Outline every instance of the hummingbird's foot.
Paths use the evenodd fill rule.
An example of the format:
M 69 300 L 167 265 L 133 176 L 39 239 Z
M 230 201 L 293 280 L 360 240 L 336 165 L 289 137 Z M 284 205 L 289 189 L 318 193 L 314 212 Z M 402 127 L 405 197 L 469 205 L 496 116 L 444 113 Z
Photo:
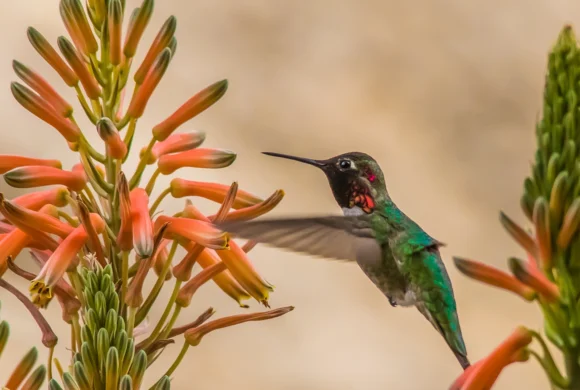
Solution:
M 397 303 L 394 298 L 390 297 L 388 297 L 388 300 L 392 307 L 396 307 L 397 305 Z

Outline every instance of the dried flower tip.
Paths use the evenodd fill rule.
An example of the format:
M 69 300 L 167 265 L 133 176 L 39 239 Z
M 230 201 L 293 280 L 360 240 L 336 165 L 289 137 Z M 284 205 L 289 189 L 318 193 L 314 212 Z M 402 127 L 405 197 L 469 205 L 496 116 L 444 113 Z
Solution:
M 76 125 L 68 119 L 61 116 L 55 110 L 48 102 L 23 85 L 17 82 L 11 82 L 11 90 L 14 97 L 23 107 L 43 121 L 49 124 L 59 131 L 66 140 L 70 142 L 77 142 L 80 136 L 80 131 Z
M 46 166 L 27 166 L 16 168 L 7 172 L 4 176 L 6 183 L 15 188 L 30 188 L 57 184 L 65 186 L 74 191 L 79 191 L 86 187 L 87 178 L 84 172 L 76 171 L 67 171 L 52 167 Z
M 235 221 L 247 221 L 258 217 L 267 213 L 276 207 L 284 197 L 284 190 L 277 190 L 275 193 L 265 200 L 257 204 L 228 213 L 223 220 L 228 222 Z M 214 220 L 216 216 L 214 215 L 209 217 L 211 221 Z
M 27 31 L 28 38 L 32 45 L 36 50 L 59 74 L 68 86 L 72 87 L 76 85 L 79 80 L 77 76 L 62 59 L 56 51 L 40 33 L 36 29 L 29 27 Z
M 37 390 L 41 388 L 46 378 L 47 371 L 45 366 L 41 365 L 34 370 L 22 387 L 22 390 Z
M 530 254 L 536 259 L 538 251 L 533 239 L 527 232 L 502 212 L 500 214 L 500 220 L 502 224 L 506 230 L 525 251 Z
M 533 219 L 536 230 L 536 240 L 540 259 L 544 268 L 549 269 L 552 263 L 551 243 L 550 222 L 550 218 L 548 205 L 544 198 L 540 197 L 535 202 L 533 213 Z
M 104 117 L 99 120 L 96 125 L 98 133 L 102 140 L 106 143 L 107 147 L 107 153 L 112 157 L 116 159 L 122 159 L 126 156 L 127 152 L 127 147 L 121 138 L 117 129 L 112 121 L 108 118 Z
M 92 100 L 97 100 L 101 95 L 100 88 L 96 80 L 85 64 L 81 56 L 75 48 L 66 38 L 62 36 L 58 38 L 58 45 L 61 52 L 78 77 L 88 97 Z
M 149 199 L 145 190 L 141 188 L 136 188 L 130 192 L 130 199 L 132 226 L 133 245 L 138 255 L 142 258 L 148 258 L 152 255 L 153 247 L 153 227 L 148 208 Z
M 194 131 L 189 133 L 183 133 L 173 134 L 164 141 L 156 143 L 153 148 L 150 155 L 148 157 L 148 164 L 153 164 L 161 156 L 168 154 L 186 151 L 199 147 L 205 141 L 205 133 Z M 140 158 L 143 158 L 147 148 L 145 146 L 140 153 Z
M 20 206 L 33 210 L 39 210 L 43 205 L 50 204 L 60 207 L 67 206 L 70 193 L 66 187 L 56 187 L 46 190 L 29 193 L 13 199 L 12 202 Z
M 222 204 L 229 190 L 230 186 L 222 184 L 192 181 L 176 178 L 171 181 L 170 184 L 171 195 L 175 198 L 179 198 L 191 196 L 199 196 Z M 262 199 L 250 193 L 240 190 L 238 190 L 232 207 L 235 209 L 243 208 L 255 205 L 263 201 Z
M 141 65 L 136 72 L 134 76 L 134 80 L 136 84 L 142 84 L 152 64 L 162 50 L 168 46 L 176 31 L 177 21 L 175 16 L 170 16 L 162 26 L 145 57 Z
M 214 169 L 226 167 L 232 164 L 235 160 L 237 156 L 234 152 L 228 150 L 216 149 L 195 149 L 179 153 L 161 156 L 158 162 L 158 167 L 161 173 L 166 175 L 172 173 L 176 170 L 184 167 L 207 168 L 212 168 Z
M 180 290 L 175 303 L 183 307 L 188 307 L 195 292 L 205 283 L 227 269 L 226 264 L 220 261 L 203 270 L 185 284 Z M 208 250 L 204 250 L 199 256 L 208 256 Z
M 140 87 L 136 89 L 127 111 L 127 115 L 132 118 L 139 118 L 142 116 L 148 102 L 153 92 L 159 83 L 169 65 L 171 58 L 171 54 L 170 50 L 166 48 L 161 52 L 152 66 Z
M 563 250 L 567 249 L 569 245 L 572 238 L 576 233 L 580 224 L 580 198 L 576 198 L 572 203 L 568 209 L 565 215 L 562 227 L 558 235 L 557 242 L 559 248 Z
M 121 40 L 123 16 L 123 8 L 120 0 L 109 0 L 108 9 L 108 19 L 110 60 L 112 65 L 119 65 L 121 61 Z
M 83 9 L 82 3 L 78 0 L 68 0 L 67 2 L 72 14 L 75 24 L 77 25 L 88 53 L 96 53 L 98 49 L 98 45 L 96 40 L 93 34 L 86 15 Z
M 464 259 L 457 257 L 453 258 L 455 264 L 459 271 L 469 277 L 487 284 L 513 292 L 528 301 L 532 301 L 536 296 L 535 291 L 507 273 L 496 268 L 476 261 Z
M 221 98 L 226 92 L 228 85 L 227 80 L 223 80 L 211 85 L 198 93 L 191 98 L 174 112 L 173 114 L 153 128 L 153 135 L 157 141 L 163 141 L 172 134 L 174 130 L 181 125 L 207 109 Z
M 24 81 L 27 85 L 35 91 L 64 117 L 68 117 L 72 114 L 73 110 L 72 106 L 60 96 L 46 80 L 38 74 L 18 61 L 13 60 L 13 68 L 18 77 Z
M 27 376 L 30 372 L 34 366 L 38 358 L 38 350 L 34 347 L 30 350 L 29 350 L 16 367 L 6 383 L 4 387 L 8 389 L 17 389 Z
M 494 383 L 503 369 L 512 362 L 512 357 L 519 351 L 531 343 L 532 339 L 531 332 L 523 327 L 519 327 L 506 339 L 484 360 L 471 370 L 469 377 L 465 381 L 461 389 L 489 389 Z
M 549 302 L 553 303 L 558 301 L 560 298 L 560 294 L 557 285 L 551 282 L 536 268 L 534 268 L 522 260 L 515 258 L 510 258 L 508 263 L 511 270 L 515 277 L 520 281 L 533 289 L 541 296 Z
M 158 226 L 162 224 L 169 223 L 166 233 L 167 236 L 178 235 L 208 248 L 217 249 L 223 249 L 228 247 L 228 236 L 209 223 L 186 218 L 176 218 L 162 215 L 157 218 L 155 225 Z
M 154 4 L 154 0 L 144 0 L 141 6 L 138 10 L 130 24 L 124 45 L 123 52 L 126 58 L 133 58 L 140 40 L 153 12 Z
M 192 346 L 197 346 L 205 335 L 215 330 L 251 321 L 258 321 L 272 319 L 283 315 L 293 310 L 295 307 L 290 306 L 276 309 L 258 313 L 243 314 L 225 317 L 204 324 L 190 330 L 186 331 L 184 335 L 187 343 L 188 343 Z
M 36 278 L 32 281 L 29 289 L 31 293 L 38 293 L 39 296 L 48 295 L 52 296 L 52 289 L 56 283 L 60 280 L 78 254 L 81 249 L 86 243 L 88 239 L 88 235 L 83 227 L 79 226 L 73 230 L 73 232 L 61 242 L 59 246 L 44 265 Z
M 52 160 L 29 157 L 12 155 L 0 155 L 0 174 L 3 174 L 15 168 L 25 166 L 48 166 L 61 169 L 63 164 L 58 160 Z

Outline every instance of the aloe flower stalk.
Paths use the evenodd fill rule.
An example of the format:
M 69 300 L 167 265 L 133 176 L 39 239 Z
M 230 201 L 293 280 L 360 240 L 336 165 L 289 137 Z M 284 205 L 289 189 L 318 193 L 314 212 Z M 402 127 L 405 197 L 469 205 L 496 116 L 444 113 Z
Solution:
M 520 204 L 528 220 L 524 225 L 501 213 L 500 220 L 505 229 L 524 252 L 526 260 L 510 257 L 507 262 L 510 273 L 479 263 L 456 259 L 456 265 L 462 273 L 481 282 L 510 291 L 537 305 L 544 317 L 543 334 L 524 330 L 520 328 L 485 359 L 476 363 L 457 380 L 452 389 L 486 389 L 491 387 L 504 367 L 516 361 L 526 361 L 531 356 L 539 363 L 554 389 L 580 389 L 580 350 L 577 345 L 580 335 L 580 234 L 580 154 L 577 146 L 580 141 L 580 123 L 578 116 L 580 85 L 578 78 L 580 71 L 580 47 L 570 26 L 565 26 L 548 57 L 548 69 L 545 80 L 542 115 L 536 127 L 537 148 L 531 174 L 524 181 L 524 190 Z M 534 338 L 540 348 L 541 352 L 531 343 Z M 564 363 L 560 368 L 556 362 L 561 359 Z M 560 359 L 553 358 L 554 353 L 560 354 Z
M 51 85 L 43 76 L 15 59 L 11 65 L 20 81 L 11 83 L 11 92 L 21 107 L 56 129 L 55 141 L 62 137 L 76 156 L 74 166 L 65 166 L 53 156 L 31 157 L 0 153 L 0 173 L 7 185 L 32 191 L 10 200 L 0 193 L 0 286 L 18 297 L 39 326 L 42 344 L 49 349 L 49 361 L 35 368 L 37 350 L 33 348 L 10 377 L 5 387 L 28 389 L 48 388 L 53 389 L 170 389 L 172 375 L 181 375 L 177 369 L 190 344 L 196 346 L 205 334 L 248 321 L 267 320 L 289 313 L 290 307 L 220 318 L 204 325 L 215 312 L 210 308 L 197 317 L 189 318 L 180 311 L 197 298 L 196 291 L 211 280 L 240 307 L 248 308 L 250 299 L 269 308 L 268 298 L 274 287 L 265 282 L 246 254 L 254 243 L 236 243 L 212 224 L 226 219 L 252 219 L 271 211 L 284 197 L 281 189 L 265 199 L 231 185 L 186 180 L 175 176 L 167 188 L 157 189 L 157 177 L 177 173 L 181 168 L 218 169 L 234 164 L 237 154 L 227 149 L 200 148 L 207 137 L 203 131 L 182 131 L 178 128 L 218 102 L 228 89 L 227 80 L 204 82 L 209 86 L 193 96 L 149 130 L 138 124 L 157 88 L 175 60 L 177 18 L 169 15 L 150 44 L 142 42 L 154 11 L 155 0 L 145 0 L 134 10 L 127 9 L 125 0 L 59 0 L 59 11 L 68 36 L 60 36 L 54 46 L 32 26 L 26 32 L 34 49 L 62 79 L 62 85 Z M 62 318 L 70 328 L 70 339 L 58 341 L 41 312 L 56 298 L 62 311 Z M 165 368 L 166 374 L 156 378 L 146 375 L 149 366 L 178 339 L 184 345 L 177 361 Z M 165 215 L 158 211 L 167 197 L 186 201 L 181 215 Z M 219 203 L 208 217 L 192 205 L 199 196 Z M 8 271 L 29 282 L 28 291 L 19 291 L 2 278 Z M 132 145 L 136 131 L 152 131 L 148 145 Z M 19 259 L 22 252 L 32 254 L 36 267 L 24 270 Z M 0 354 L 7 341 L 8 323 L 0 322 Z M 72 88 L 78 99 L 78 108 L 63 98 L 65 88 Z M 70 351 L 70 361 L 61 362 L 53 356 L 54 348 Z M 158 304 L 163 308 L 161 317 L 148 325 L 151 308 Z M 132 73 L 133 61 L 140 46 L 144 46 L 145 57 Z M 97 132 L 99 143 L 89 143 L 87 135 Z M 134 172 L 128 172 L 127 161 L 138 160 Z M 572 230 L 577 224 L 572 214 L 565 219 Z M 163 288 L 171 291 L 169 298 L 161 298 Z M 177 258 L 179 247 L 186 249 L 182 258 Z M 130 77 L 136 82 L 132 90 L 127 86 Z M 79 113 L 86 115 L 88 121 L 78 121 Z M 153 278 L 152 288 L 145 283 L 146 278 Z

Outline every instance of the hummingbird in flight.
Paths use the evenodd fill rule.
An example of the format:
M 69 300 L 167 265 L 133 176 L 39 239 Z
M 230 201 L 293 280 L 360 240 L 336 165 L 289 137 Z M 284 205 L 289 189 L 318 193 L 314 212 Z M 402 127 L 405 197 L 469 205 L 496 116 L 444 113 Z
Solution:
M 422 228 L 398 208 L 389 196 L 383 174 L 377 162 L 369 155 L 358 152 L 345 153 L 325 160 L 317 160 L 275 153 L 265 152 L 266 155 L 298 161 L 317 167 L 325 173 L 336 201 L 343 211 L 344 216 L 330 216 L 272 219 L 236 222 L 223 222 L 217 225 L 222 230 L 239 237 L 301 253 L 331 259 L 356 262 L 367 276 L 386 297 L 392 306 L 415 306 L 418 310 L 442 336 L 464 369 L 470 366 L 458 318 L 454 294 L 449 276 L 441 259 L 439 248 L 444 244 L 428 235 Z

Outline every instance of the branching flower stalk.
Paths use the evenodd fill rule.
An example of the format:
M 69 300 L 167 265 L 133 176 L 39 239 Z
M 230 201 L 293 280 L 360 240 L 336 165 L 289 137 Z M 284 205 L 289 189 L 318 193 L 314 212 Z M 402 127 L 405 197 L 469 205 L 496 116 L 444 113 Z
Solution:
M 452 389 L 487 389 L 491 387 L 505 366 L 515 362 L 521 362 L 533 357 L 544 370 L 553 388 L 562 389 L 580 389 L 580 233 L 580 115 L 579 108 L 580 86 L 580 48 L 571 27 L 565 26 L 548 57 L 548 69 L 545 81 L 542 116 L 537 125 L 537 149 L 531 175 L 525 181 L 521 205 L 531 227 L 531 233 L 502 212 L 500 218 L 502 225 L 525 252 L 525 260 L 511 257 L 508 261 L 509 273 L 475 261 L 456 258 L 455 263 L 459 270 L 469 277 L 516 294 L 526 301 L 537 305 L 544 317 L 543 333 L 520 327 L 487 357 L 474 364 L 453 384 Z M 555 359 L 551 354 L 554 349 L 561 355 L 561 359 Z M 565 362 L 562 367 L 558 367 L 557 360 Z
M 60 0 L 60 13 L 69 37 L 59 37 L 53 46 L 33 27 L 28 28 L 28 37 L 33 47 L 71 89 L 75 89 L 81 109 L 92 125 L 81 129 L 74 108 L 42 76 L 19 61 L 13 61 L 13 68 L 20 81 L 11 83 L 11 91 L 21 106 L 54 128 L 77 156 L 77 163 L 66 170 L 60 160 L 0 154 L 0 172 L 8 185 L 17 188 L 32 188 L 37 190 L 9 200 L 0 193 L 0 285 L 23 302 L 39 325 L 43 335 L 42 342 L 50 351 L 47 363 L 32 371 L 38 350 L 32 349 L 7 382 L 6 388 L 38 389 L 47 380 L 50 389 L 145 389 L 142 379 L 147 369 L 169 345 L 181 338 L 182 348 L 177 360 L 168 366 L 165 375 L 151 383 L 153 389 L 169 389 L 170 382 L 186 352 L 212 331 L 246 322 L 275 318 L 293 310 L 288 307 L 221 318 L 208 322 L 215 312 L 211 307 L 193 321 L 179 326 L 181 309 L 189 305 L 196 291 L 211 280 L 242 307 L 248 307 L 246 301 L 251 298 L 269 308 L 268 299 L 273 288 L 258 273 L 247 256 L 254 244 L 250 242 L 242 246 L 214 227 L 213 223 L 229 219 L 248 220 L 269 212 L 282 200 L 281 189 L 265 200 L 238 188 L 238 184 L 226 185 L 176 178 L 153 199 L 159 175 L 170 175 L 184 167 L 214 169 L 228 167 L 237 156 L 229 150 L 200 148 L 206 138 L 202 132 L 175 132 L 179 127 L 216 103 L 226 93 L 227 80 L 215 82 L 193 96 L 173 113 L 153 127 L 150 142 L 139 150 L 137 169 L 131 173 L 124 171 L 125 164 L 135 147 L 132 142 L 137 131 L 143 131 L 138 124 L 154 91 L 175 58 L 177 20 L 172 15 L 163 24 L 140 64 L 134 64 L 134 56 L 153 12 L 154 0 L 144 0 L 140 7 L 128 13 L 123 0 L 88 0 L 84 6 L 80 0 Z M 60 303 L 63 319 L 70 327 L 70 361 L 60 362 L 52 356 L 58 340 L 41 313 L 55 298 Z M 160 317 L 147 329 L 151 309 L 159 300 L 160 291 L 169 285 L 172 292 Z M 157 210 L 167 197 L 185 198 L 184 210 L 174 215 L 165 215 Z M 194 207 L 191 197 L 202 197 L 221 204 L 214 215 L 206 216 Z M 29 298 L 2 278 L 8 271 L 29 281 Z M 23 252 L 29 252 L 39 267 L 35 270 L 21 269 L 17 257 Z M 8 329 L 3 321 L 0 325 L 0 351 L 4 348 Z M 150 292 L 144 289 L 145 278 L 153 272 L 157 278 Z M 85 135 L 95 131 L 103 142 L 93 146 Z M 122 30 L 123 20 L 130 14 L 127 31 Z M 127 92 L 129 77 L 133 77 L 134 89 Z M 180 246 L 186 253 L 182 259 L 176 258 Z M 196 262 L 203 269 L 197 273 L 192 270 Z M 123 109 L 123 97 L 128 97 L 127 110 Z M 148 179 L 146 172 L 149 167 L 153 168 Z

